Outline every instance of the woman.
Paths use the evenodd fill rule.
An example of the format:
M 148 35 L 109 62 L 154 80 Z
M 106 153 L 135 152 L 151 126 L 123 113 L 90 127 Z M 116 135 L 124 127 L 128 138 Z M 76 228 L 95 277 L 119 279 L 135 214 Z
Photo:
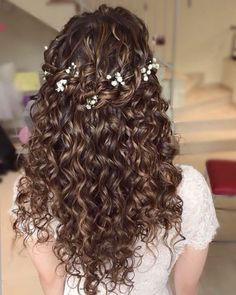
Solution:
M 33 131 L 27 146 L 28 150 L 24 166 L 25 173 L 19 181 L 13 212 L 13 228 L 17 235 L 24 235 L 24 240 L 38 274 L 45 295 L 104 294 L 131 294 L 166 295 L 171 293 L 168 283 L 170 272 L 174 270 L 174 286 L 176 295 L 196 295 L 198 282 L 206 260 L 208 245 L 213 238 L 218 226 L 210 190 L 202 174 L 190 165 L 172 164 L 178 149 L 171 127 L 171 123 L 166 113 L 169 105 L 161 96 L 161 87 L 156 76 L 159 67 L 148 45 L 148 33 L 143 21 L 122 7 L 112 8 L 102 5 L 93 13 L 85 13 L 70 20 L 45 51 L 43 68 L 45 75 L 45 80 L 32 107 Z

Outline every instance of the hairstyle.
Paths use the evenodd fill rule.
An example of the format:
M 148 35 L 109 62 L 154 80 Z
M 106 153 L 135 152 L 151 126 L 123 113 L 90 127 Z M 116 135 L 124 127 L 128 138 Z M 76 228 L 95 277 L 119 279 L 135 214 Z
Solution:
M 18 206 L 16 219 L 13 226 L 17 236 L 22 228 L 26 234 L 25 239 L 36 232 L 38 243 L 47 242 L 52 234 L 51 227 L 52 221 L 57 220 L 55 245 L 52 251 L 64 265 L 69 276 L 75 276 L 80 280 L 84 277 L 84 294 L 96 294 L 99 283 L 104 284 L 104 278 L 108 278 L 113 285 L 109 292 L 114 291 L 117 285 L 125 285 L 132 289 L 134 283 L 128 276 L 134 272 L 136 257 L 142 257 L 135 246 L 138 238 L 149 247 L 157 236 L 160 229 L 165 229 L 163 238 L 168 248 L 167 241 L 169 231 L 172 227 L 181 236 L 182 199 L 177 195 L 177 188 L 182 179 L 182 170 L 173 164 L 174 157 L 178 154 L 179 148 L 171 127 L 171 122 L 166 113 L 170 104 L 161 96 L 162 88 L 155 74 L 149 75 L 148 81 L 143 81 L 140 70 L 153 56 L 148 44 L 148 31 L 142 20 L 122 7 L 111 8 L 103 4 L 94 12 L 73 16 L 50 44 L 44 54 L 45 62 L 41 69 L 50 72 L 40 89 L 31 110 L 33 126 L 32 134 L 27 145 L 28 152 L 24 157 L 24 174 L 19 182 L 16 202 Z M 60 93 L 55 91 L 56 83 L 67 75 L 65 70 L 74 61 L 79 70 L 79 76 L 71 78 L 65 90 Z M 114 87 L 106 79 L 106 75 L 118 71 L 125 77 L 125 85 Z M 99 96 L 99 102 L 89 111 L 84 106 L 87 98 L 94 95 Z

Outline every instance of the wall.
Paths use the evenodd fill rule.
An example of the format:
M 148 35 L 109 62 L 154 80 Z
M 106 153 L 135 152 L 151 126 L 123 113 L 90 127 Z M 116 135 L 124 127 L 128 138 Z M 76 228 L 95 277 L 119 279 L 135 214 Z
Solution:
M 35 17 L 39 19 L 46 24 L 51 27 L 59 31 L 62 27 L 69 17 L 73 16 L 75 13 L 75 8 L 73 4 L 69 1 L 65 2 L 61 2 L 60 5 L 58 5 L 54 3 L 50 4 L 48 0 L 7 0 L 10 2 L 14 4 Z
M 177 70 L 184 72 L 205 72 L 206 82 L 215 82 L 220 81 L 222 70 L 222 62 L 225 57 L 229 56 L 231 45 L 231 37 L 232 35 L 229 28 L 232 24 L 236 25 L 236 0 L 192 0 L 192 8 L 187 8 L 187 0 L 180 0 L 177 45 Z
M 55 37 L 56 31 L 49 27 L 45 25 L 33 17 L 21 10 L 11 5 L 0 7 L 0 22 L 6 24 L 6 29 L 4 32 L 0 32 L 0 64 L 12 61 L 16 64 L 17 70 L 30 70 L 40 71 L 40 69 L 43 59 L 44 46 L 48 44 L 51 39 Z

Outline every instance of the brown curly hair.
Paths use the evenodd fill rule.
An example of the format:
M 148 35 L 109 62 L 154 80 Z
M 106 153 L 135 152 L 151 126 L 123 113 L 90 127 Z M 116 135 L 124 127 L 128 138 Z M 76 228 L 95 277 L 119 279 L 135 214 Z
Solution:
M 154 57 L 148 45 L 148 31 L 143 21 L 127 10 L 121 7 L 111 8 L 103 4 L 93 13 L 85 13 L 72 17 L 50 44 L 44 55 L 45 61 L 41 69 L 48 72 L 46 80 L 41 87 L 31 110 L 33 125 L 33 131 L 27 146 L 28 152 L 24 160 L 25 175 L 20 179 L 18 187 L 16 218 L 13 228 L 17 236 L 21 234 L 22 227 L 26 238 L 37 232 L 37 243 L 45 243 L 52 234 L 50 224 L 57 219 L 54 253 L 65 267 L 69 276 L 75 276 L 80 280 L 84 277 L 84 293 L 89 294 L 97 294 L 99 283 L 104 284 L 104 279 L 108 277 L 113 286 L 108 292 L 114 291 L 116 286 L 124 284 L 132 289 L 134 283 L 127 275 L 134 273 L 136 257 L 142 258 L 135 246 L 138 239 L 144 242 L 148 248 L 158 234 L 160 229 L 165 229 L 163 239 L 167 245 L 168 231 L 173 228 L 181 236 L 182 199 L 177 195 L 177 187 L 182 179 L 182 169 L 173 164 L 173 158 L 179 153 L 179 146 L 171 127 L 171 122 L 166 113 L 170 104 L 160 96 L 162 88 L 154 72 L 150 74 L 148 81 L 143 81 L 140 69 Z M 124 78 L 125 84 L 114 88 L 106 78 L 106 74 L 114 74 L 118 70 Z M 79 70 L 79 77 L 69 77 L 65 70 L 74 61 Z M 86 99 L 96 94 L 99 98 L 98 102 L 90 111 L 85 108 Z M 61 79 L 69 79 L 65 92 L 55 92 L 56 83 Z

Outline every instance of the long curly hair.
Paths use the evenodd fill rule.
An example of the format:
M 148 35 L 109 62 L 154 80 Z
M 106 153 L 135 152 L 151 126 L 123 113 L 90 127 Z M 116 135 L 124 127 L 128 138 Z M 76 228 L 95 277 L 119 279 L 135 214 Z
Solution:
M 154 72 L 149 75 L 148 81 L 143 81 L 140 69 L 154 57 L 148 44 L 148 31 L 143 21 L 129 11 L 121 7 L 112 8 L 102 4 L 93 14 L 86 12 L 71 18 L 50 44 L 44 54 L 45 62 L 41 68 L 48 73 L 37 95 L 31 110 L 33 126 L 32 134 L 26 147 L 28 152 L 24 157 L 24 174 L 19 181 L 15 212 L 17 217 L 12 227 L 18 237 L 24 229 L 25 238 L 37 233 L 37 243 L 45 243 L 52 235 L 52 224 L 56 219 L 54 253 L 65 267 L 67 275 L 76 277 L 80 280 L 84 278 L 84 294 L 97 294 L 99 284 L 105 284 L 104 278 L 114 285 L 108 292 L 114 291 L 118 285 L 127 285 L 132 291 L 133 281 L 128 275 L 134 273 L 136 257 L 142 258 L 136 246 L 137 241 L 141 240 L 148 248 L 157 236 L 160 230 L 164 230 L 163 239 L 168 247 L 167 240 L 170 229 L 175 228 L 177 235 L 181 236 L 182 201 L 177 192 L 177 188 L 182 179 L 182 169 L 173 164 L 173 160 L 179 151 L 179 145 L 171 127 L 171 122 L 166 113 L 170 104 L 161 96 L 162 88 Z M 120 72 L 125 81 L 125 85 L 113 87 L 105 76 Z M 86 99 L 96 94 L 99 98 L 98 103 L 90 110 L 85 108 Z M 73 61 L 79 70 L 77 77 L 70 77 L 65 70 Z M 55 91 L 56 83 L 62 79 L 69 79 L 63 93 Z

